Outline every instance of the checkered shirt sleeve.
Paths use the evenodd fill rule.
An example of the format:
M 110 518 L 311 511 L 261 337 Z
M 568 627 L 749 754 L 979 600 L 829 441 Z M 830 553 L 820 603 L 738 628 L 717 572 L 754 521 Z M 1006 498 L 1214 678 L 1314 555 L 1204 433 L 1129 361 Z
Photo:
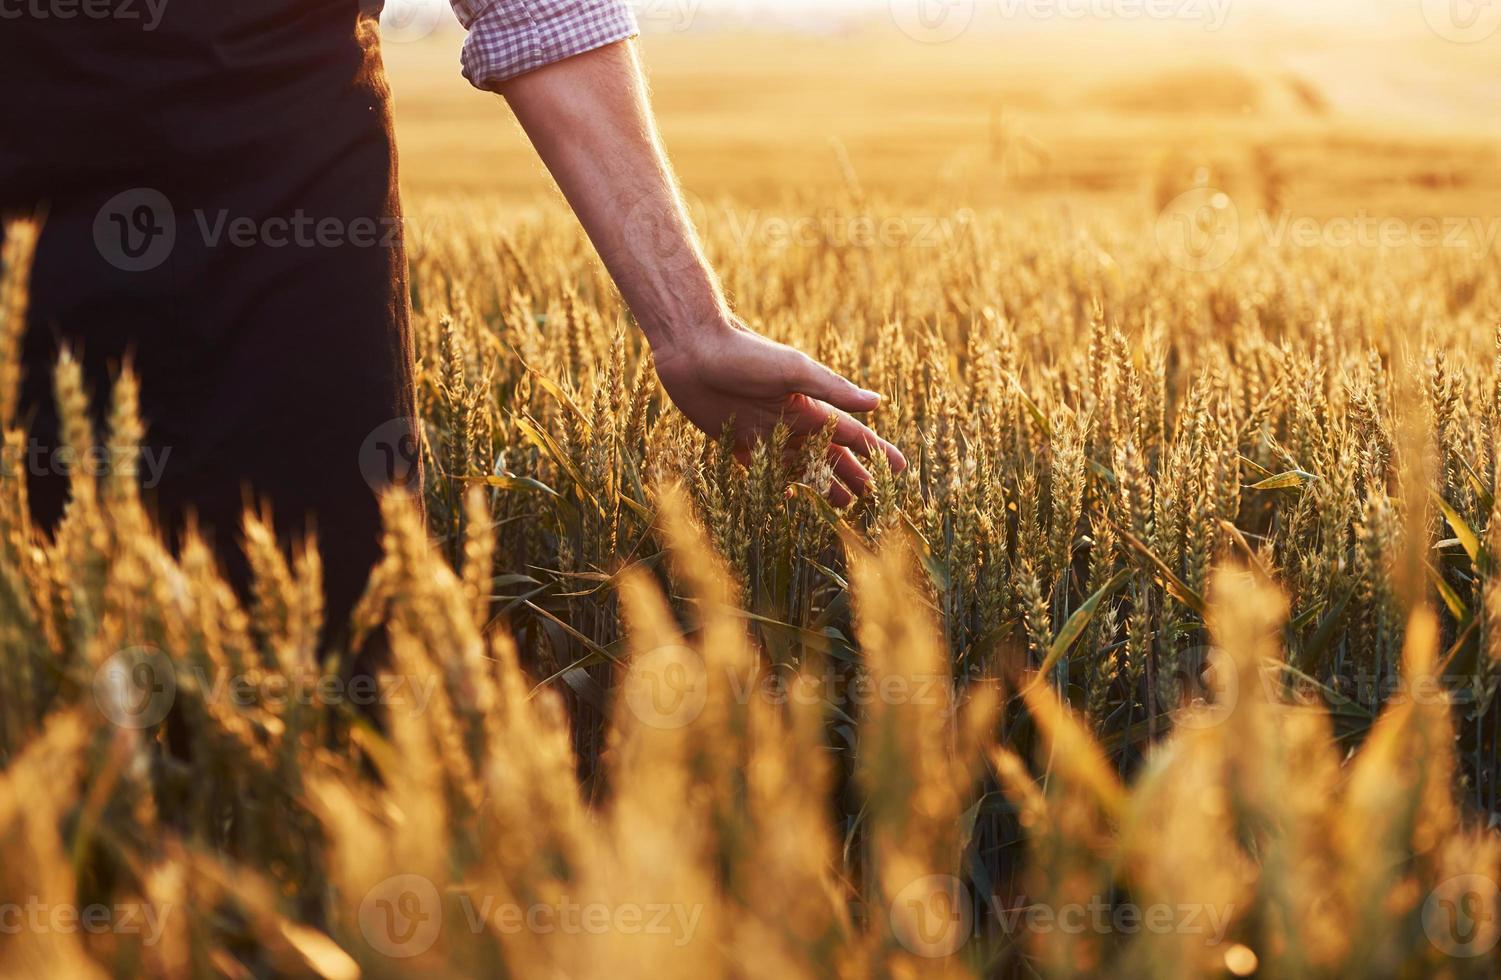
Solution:
M 469 32 L 461 55 L 464 76 L 479 89 L 493 90 L 499 83 L 554 62 L 638 35 L 639 29 L 628 0 L 451 0 L 459 21 Z

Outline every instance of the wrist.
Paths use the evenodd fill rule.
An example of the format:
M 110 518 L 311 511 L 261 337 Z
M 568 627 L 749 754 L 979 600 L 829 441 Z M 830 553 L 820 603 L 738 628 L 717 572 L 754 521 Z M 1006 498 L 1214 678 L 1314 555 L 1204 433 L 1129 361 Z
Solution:
M 658 367 L 682 363 L 691 363 L 722 346 L 724 339 L 735 332 L 746 328 L 731 313 L 726 311 L 714 316 L 666 326 L 658 325 L 653 328 L 642 327 Z

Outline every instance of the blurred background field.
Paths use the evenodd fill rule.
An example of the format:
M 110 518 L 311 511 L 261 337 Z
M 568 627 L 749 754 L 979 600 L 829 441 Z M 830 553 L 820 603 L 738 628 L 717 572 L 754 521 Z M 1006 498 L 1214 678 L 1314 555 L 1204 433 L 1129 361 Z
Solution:
M 913 463 L 899 476 L 878 465 L 874 497 L 839 511 L 827 505 L 827 443 L 758 445 L 745 464 L 674 411 L 621 301 L 498 97 L 474 92 L 458 75 L 459 34 L 440 0 L 435 30 L 386 30 L 409 224 L 426 515 L 388 499 L 385 551 L 355 618 L 356 634 L 389 629 L 392 680 L 423 699 L 381 698 L 382 727 L 341 696 L 284 697 L 328 680 L 350 651 L 319 661 L 321 565 L 311 551 L 285 555 L 263 521 L 246 521 L 255 594 L 235 597 L 196 538 L 174 555 L 154 532 L 132 479 L 77 473 L 69 517 L 51 540 L 30 525 L 22 483 L 0 478 L 0 831 L 0 928 L 11 906 L 162 912 L 154 932 L 0 929 L 0 976 L 701 978 L 1494 977 L 1501 942 L 1501 170 L 1492 108 L 1501 100 L 1501 35 L 1462 45 L 1431 28 L 1435 3 L 1171 0 L 1224 21 L 994 16 L 943 44 L 913 39 L 891 17 L 912 3 L 641 0 L 645 53 L 667 141 L 709 253 L 744 319 L 886 395 L 871 420 Z M 70 449 L 139 446 L 142 430 L 129 374 L 95 433 L 76 364 L 64 361 L 57 384 Z M 583 904 L 609 912 L 674 908 L 684 930 L 512 928 L 501 912 L 559 912 Z M 25 233 L 0 260 L 0 339 L 23 320 Z M 9 450 L 25 437 L 4 415 L 12 371 L 0 342 L 0 427 Z M 1363 218 L 1396 225 L 1392 243 L 1343 242 Z M 1278 231 L 1283 215 L 1313 224 L 1303 244 Z M 1156 911 L 1166 929 L 1120 923 Z M 1420 243 L 1425 221 L 1455 242 Z
M 1224 25 L 1215 31 L 1195 17 L 1168 20 L 1086 17 L 1004 17 L 982 4 L 969 31 L 944 43 L 924 43 L 903 33 L 885 4 L 734 5 L 712 0 L 642 0 L 643 50 L 668 146 L 690 192 L 758 204 L 836 194 L 844 184 L 836 143 L 868 193 L 910 206 L 990 206 L 1037 200 L 1137 208 L 1152 201 L 1150 190 L 1165 170 L 1208 166 L 1223 184 L 1256 183 L 1269 163 L 1285 176 L 1285 204 L 1306 215 L 1340 214 L 1360 207 L 1394 215 L 1495 213 L 1501 185 L 1494 107 L 1501 101 L 1501 63 L 1492 44 L 1455 44 L 1429 29 L 1420 4 L 1349 0 L 1315 4 L 1225 0 Z M 473 91 L 457 72 L 461 32 L 446 13 L 437 30 L 419 41 L 386 43 L 386 56 L 397 104 L 404 186 L 414 195 L 483 193 L 519 206 L 537 203 L 550 184 L 498 97 Z

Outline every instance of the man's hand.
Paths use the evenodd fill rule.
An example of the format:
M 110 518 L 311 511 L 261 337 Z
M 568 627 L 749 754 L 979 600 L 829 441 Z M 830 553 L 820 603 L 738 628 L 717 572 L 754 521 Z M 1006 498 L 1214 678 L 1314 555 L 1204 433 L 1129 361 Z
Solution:
M 872 477 L 856 457 L 884 451 L 895 471 L 906 467 L 900 452 L 848 414 L 873 410 L 881 400 L 795 350 L 756 335 L 733 316 L 701 249 L 662 148 L 633 44 L 614 44 L 558 62 L 502 83 L 499 87 L 583 225 L 653 349 L 659 375 L 672 402 L 698 427 L 716 439 L 732 419 L 737 446 L 743 449 L 784 421 L 796 438 L 804 438 L 838 418 L 831 460 L 840 482 L 859 493 L 869 487 Z M 830 494 L 837 504 L 848 502 L 849 495 L 836 484 Z
M 896 473 L 906 468 L 902 453 L 848 413 L 871 411 L 881 403 L 879 394 L 861 388 L 798 351 L 765 338 L 735 322 L 722 329 L 696 331 L 687 347 L 658 351 L 657 370 L 667 394 L 690 421 L 709 435 L 719 434 L 730 423 L 737 449 L 743 450 L 784 422 L 796 441 L 820 431 L 832 418 L 837 419 L 829 460 L 840 483 L 859 494 L 870 487 L 871 475 L 858 458 L 883 453 Z M 834 502 L 842 506 L 850 501 L 849 494 L 836 483 L 829 492 Z

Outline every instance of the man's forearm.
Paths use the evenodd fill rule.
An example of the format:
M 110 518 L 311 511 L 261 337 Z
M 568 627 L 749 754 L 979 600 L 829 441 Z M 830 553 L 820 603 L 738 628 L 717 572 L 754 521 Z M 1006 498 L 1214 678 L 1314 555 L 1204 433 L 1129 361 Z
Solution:
M 659 359 L 729 325 L 730 317 L 718 281 L 702 255 L 695 231 L 682 203 L 648 103 L 644 79 L 633 43 L 622 42 L 571 58 L 506 82 L 500 89 L 577 215 Z
M 828 460 L 837 479 L 829 488 L 829 497 L 841 505 L 872 485 L 872 475 L 857 457 L 884 455 L 895 472 L 906 466 L 899 450 L 849 414 L 875 410 L 881 398 L 797 351 L 763 337 L 741 324 L 727 307 L 717 279 L 705 261 L 661 145 L 633 44 L 616 43 L 517 77 L 498 86 L 578 216 L 653 349 L 659 380 L 676 407 L 701 431 L 715 438 L 728 431 L 742 453 L 782 425 L 797 440 L 834 426 Z

